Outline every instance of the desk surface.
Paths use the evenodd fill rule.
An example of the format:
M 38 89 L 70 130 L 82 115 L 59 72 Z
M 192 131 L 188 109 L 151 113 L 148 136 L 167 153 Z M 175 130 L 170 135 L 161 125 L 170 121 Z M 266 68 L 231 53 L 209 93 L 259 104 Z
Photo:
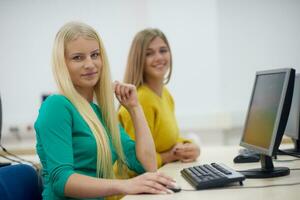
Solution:
M 198 199 L 208 200 L 215 199 L 220 199 L 224 200 L 228 199 L 233 200 L 237 199 L 240 200 L 264 200 L 269 199 L 276 200 L 280 200 L 284 199 L 289 200 L 298 200 L 300 193 L 300 185 L 288 186 L 267 187 L 263 188 L 247 188 L 245 187 L 260 186 L 273 185 L 293 183 L 300 182 L 300 170 L 291 170 L 290 176 L 266 179 L 246 179 L 244 182 L 244 186 L 235 186 L 232 188 L 227 187 L 216 189 L 193 191 L 181 191 L 181 192 L 169 195 L 129 195 L 122 198 L 125 200 L 139 200 L 141 199 L 146 200 L 154 199 L 163 200 L 170 199 L 174 200 L 181 199 L 191 200 Z M 180 170 L 184 168 L 199 164 L 203 164 L 215 162 L 223 163 L 232 168 L 238 170 L 242 170 L 260 167 L 260 163 L 234 164 L 232 160 L 237 154 L 239 146 L 206 146 L 202 148 L 201 156 L 198 161 L 193 163 L 181 163 L 179 162 L 168 164 L 158 170 L 174 178 L 183 189 L 193 189 L 191 185 L 180 175 Z M 274 166 L 285 166 L 291 169 L 296 168 L 300 168 L 300 160 L 290 162 L 278 162 L 274 161 Z M 37 155 L 33 154 L 34 155 L 19 155 L 23 158 L 38 163 L 39 160 Z M 279 160 L 288 159 L 290 160 L 294 158 L 287 156 L 280 156 Z M 0 162 L 7 161 L 0 157 Z
M 233 186 L 233 188 L 225 187 L 216 189 L 193 191 L 181 191 L 181 192 L 169 195 L 127 195 L 121 200 L 136 200 L 141 199 L 145 200 L 156 199 L 160 200 L 173 199 L 171 200 L 184 199 L 188 200 L 199 199 L 207 200 L 214 199 L 227 199 L 234 200 L 232 199 L 254 200 L 264 200 L 268 199 L 277 200 L 287 199 L 290 200 L 299 199 L 300 193 L 300 185 L 288 186 L 282 186 L 259 188 L 247 188 L 245 187 L 259 186 L 274 185 L 292 183 L 300 182 L 300 170 L 291 170 L 290 175 L 282 177 L 265 179 L 247 179 L 243 182 L 245 186 Z M 240 170 L 260 167 L 260 162 L 243 164 L 236 164 L 232 162 L 233 157 L 237 155 L 238 149 L 241 147 L 235 146 L 236 147 L 228 146 L 224 146 L 220 147 L 204 147 L 202 150 L 201 155 L 197 162 L 191 163 L 181 163 L 179 162 L 168 164 L 158 170 L 174 178 L 183 189 L 193 189 L 191 185 L 180 175 L 180 170 L 184 168 L 199 164 L 205 164 L 215 162 L 223 163 L 232 168 L 238 170 Z M 291 169 L 296 168 L 300 168 L 300 160 L 290 162 L 280 162 L 274 161 L 274 166 L 285 166 Z M 280 156 L 279 160 L 288 159 L 293 159 L 292 157 L 286 156 Z

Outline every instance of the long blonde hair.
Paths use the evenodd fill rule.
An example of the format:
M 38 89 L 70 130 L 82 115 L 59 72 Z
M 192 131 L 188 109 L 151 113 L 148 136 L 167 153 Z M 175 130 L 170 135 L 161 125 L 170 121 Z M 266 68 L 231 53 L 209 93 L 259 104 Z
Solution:
M 143 84 L 144 84 L 144 74 L 143 76 L 145 66 L 146 56 L 146 51 L 150 43 L 157 37 L 161 38 L 166 44 L 169 50 L 171 58 L 170 61 L 170 67 L 164 83 L 166 84 L 169 82 L 172 72 L 172 55 L 169 43 L 166 37 L 163 32 L 158 29 L 149 28 L 141 31 L 136 34 L 131 45 L 127 61 L 127 64 L 124 78 L 124 82 L 127 83 L 134 84 L 137 88 Z
M 125 158 L 121 143 L 116 112 L 114 105 L 113 90 L 108 61 L 104 46 L 98 33 L 90 26 L 79 22 L 69 22 L 62 27 L 57 34 L 54 43 L 52 55 L 52 63 L 53 71 L 60 93 L 69 99 L 79 112 L 91 130 L 95 138 L 97 146 L 97 177 L 109 178 L 113 178 L 114 176 L 113 172 L 111 151 L 109 143 L 109 136 L 118 156 L 117 164 L 121 168 L 123 168 L 125 163 Z M 78 93 L 73 84 L 65 61 L 65 57 L 66 45 L 71 41 L 79 37 L 83 37 L 87 39 L 92 39 L 98 42 L 100 50 L 100 55 L 102 62 L 102 68 L 99 81 L 97 83 L 94 89 L 95 99 L 102 111 L 104 122 L 108 129 L 107 133 L 103 125 L 100 121 L 87 100 Z

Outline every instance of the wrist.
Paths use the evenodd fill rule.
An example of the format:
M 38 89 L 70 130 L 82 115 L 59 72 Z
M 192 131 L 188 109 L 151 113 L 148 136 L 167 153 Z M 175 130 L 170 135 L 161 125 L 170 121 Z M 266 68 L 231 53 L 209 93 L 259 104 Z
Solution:
M 132 115 L 134 115 L 139 112 L 140 112 L 142 108 L 140 104 L 138 103 L 137 105 L 133 106 L 127 108 L 128 112 Z
M 127 184 L 128 186 L 127 180 L 115 180 L 114 179 L 115 183 L 116 194 L 124 195 L 128 193 L 126 190 Z
M 172 151 L 166 151 L 168 152 L 164 152 L 160 154 L 162 159 L 162 163 L 165 164 L 172 162 L 176 160 L 174 156 Z

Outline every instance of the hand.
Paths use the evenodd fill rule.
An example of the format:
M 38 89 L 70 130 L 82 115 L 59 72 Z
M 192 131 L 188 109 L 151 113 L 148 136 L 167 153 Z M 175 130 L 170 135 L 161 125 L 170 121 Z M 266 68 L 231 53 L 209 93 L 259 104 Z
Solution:
M 125 107 L 128 110 L 133 108 L 139 105 L 136 88 L 134 85 L 130 84 L 126 84 L 115 81 L 114 84 L 114 91 L 117 98 L 121 105 Z
M 167 190 L 167 186 L 172 187 L 174 187 L 175 181 L 170 177 L 158 172 L 148 172 L 133 178 L 125 180 L 124 189 L 124 193 L 127 194 L 152 193 L 150 194 L 170 194 L 174 192 L 168 189 Z
M 160 153 L 162 159 L 162 163 L 165 164 L 179 160 L 180 160 L 180 156 L 176 155 L 175 152 L 175 147 L 177 145 L 174 145 L 174 147 L 169 150 L 168 150 L 164 152 Z
M 192 143 L 178 143 L 173 147 L 174 150 L 174 154 L 180 158 L 178 159 L 182 162 L 191 162 L 195 161 L 200 154 L 200 150 L 198 146 L 196 144 Z

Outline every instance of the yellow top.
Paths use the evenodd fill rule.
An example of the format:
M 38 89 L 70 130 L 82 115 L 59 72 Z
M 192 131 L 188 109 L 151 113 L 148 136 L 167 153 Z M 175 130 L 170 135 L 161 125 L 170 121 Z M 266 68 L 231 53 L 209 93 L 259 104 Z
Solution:
M 145 85 L 143 85 L 138 88 L 138 98 L 141 105 L 145 114 L 149 127 L 153 137 L 156 149 L 157 155 L 157 159 L 158 167 L 162 167 L 162 158 L 159 154 L 170 149 L 177 143 L 184 142 L 190 142 L 188 139 L 183 139 L 180 135 L 179 130 L 175 116 L 174 107 L 174 102 L 172 97 L 166 87 L 163 87 L 162 97 L 159 96 L 148 87 Z M 119 111 L 119 118 L 120 122 L 126 131 L 133 140 L 135 140 L 134 127 L 130 116 L 127 110 L 122 106 Z

